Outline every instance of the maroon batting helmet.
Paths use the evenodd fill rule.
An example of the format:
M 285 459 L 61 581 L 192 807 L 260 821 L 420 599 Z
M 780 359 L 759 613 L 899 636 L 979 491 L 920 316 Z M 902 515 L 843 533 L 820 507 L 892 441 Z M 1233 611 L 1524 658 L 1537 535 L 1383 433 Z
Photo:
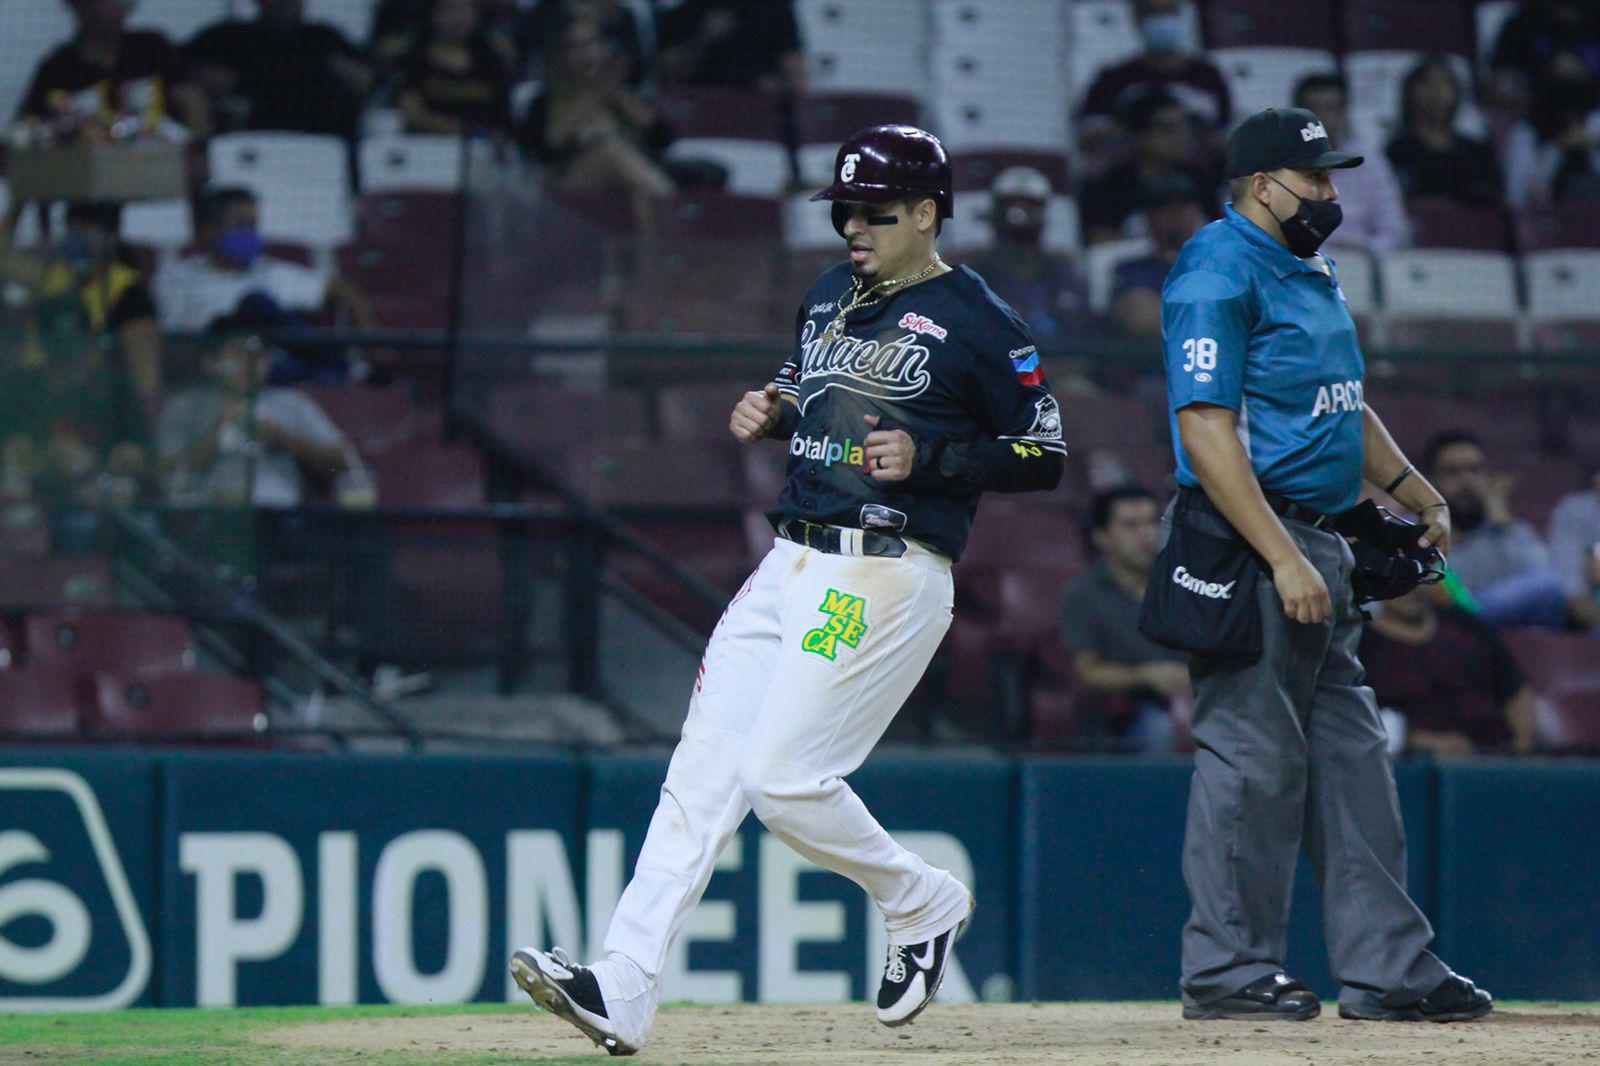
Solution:
M 925 196 L 935 201 L 939 219 L 953 218 L 953 184 L 951 164 L 945 148 L 935 136 L 919 128 L 902 125 L 882 125 L 861 130 L 850 137 L 838 150 L 834 172 L 834 182 L 810 199 L 849 202 L 880 203 L 911 197 Z

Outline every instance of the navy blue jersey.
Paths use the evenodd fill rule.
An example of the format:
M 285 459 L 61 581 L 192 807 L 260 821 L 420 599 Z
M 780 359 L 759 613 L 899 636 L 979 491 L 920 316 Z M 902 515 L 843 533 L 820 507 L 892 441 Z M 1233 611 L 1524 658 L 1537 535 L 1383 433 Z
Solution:
M 879 416 L 878 430 L 902 429 L 917 441 L 1007 441 L 1018 462 L 1058 468 L 1065 453 L 1059 409 L 1046 384 L 1038 352 L 1025 324 L 972 270 L 963 266 L 912 286 L 850 316 L 842 337 L 828 342 L 825 332 L 837 313 L 837 301 L 852 288 L 849 263 L 842 263 L 824 272 L 808 292 L 798 314 L 796 352 L 774 379 L 781 393 L 796 403 L 801 416 L 789 443 L 788 481 L 770 518 L 775 522 L 790 516 L 843 526 L 902 533 L 953 559 L 960 558 L 979 495 L 920 479 L 916 483 L 875 481 L 866 465 L 863 440 L 872 430 L 865 417 Z

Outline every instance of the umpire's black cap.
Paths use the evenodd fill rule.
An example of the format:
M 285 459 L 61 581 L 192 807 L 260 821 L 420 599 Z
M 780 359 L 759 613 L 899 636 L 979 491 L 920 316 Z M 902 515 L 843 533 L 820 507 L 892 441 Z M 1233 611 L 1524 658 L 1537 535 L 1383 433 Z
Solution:
M 1229 179 L 1285 168 L 1301 170 L 1356 167 L 1364 162 L 1363 157 L 1352 153 L 1333 150 L 1324 125 L 1311 111 L 1301 108 L 1272 108 L 1260 112 L 1243 121 L 1229 137 L 1227 148 L 1227 170 Z

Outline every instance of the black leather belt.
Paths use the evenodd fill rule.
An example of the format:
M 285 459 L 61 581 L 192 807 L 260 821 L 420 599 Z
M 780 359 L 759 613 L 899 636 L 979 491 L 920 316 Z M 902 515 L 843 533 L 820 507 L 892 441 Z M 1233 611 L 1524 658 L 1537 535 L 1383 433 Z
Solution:
M 798 544 L 830 554 L 856 554 L 845 550 L 845 538 L 860 534 L 860 555 L 897 558 L 905 555 L 906 543 L 900 536 L 873 531 L 857 530 L 811 522 L 796 518 L 785 518 L 776 525 L 777 535 Z
M 1273 491 L 1264 490 L 1263 494 L 1270 509 L 1280 517 L 1302 523 L 1318 530 L 1331 530 L 1335 517 L 1314 510 Z M 1186 505 L 1216 516 L 1225 520 L 1220 511 L 1202 490 L 1184 487 L 1179 490 Z

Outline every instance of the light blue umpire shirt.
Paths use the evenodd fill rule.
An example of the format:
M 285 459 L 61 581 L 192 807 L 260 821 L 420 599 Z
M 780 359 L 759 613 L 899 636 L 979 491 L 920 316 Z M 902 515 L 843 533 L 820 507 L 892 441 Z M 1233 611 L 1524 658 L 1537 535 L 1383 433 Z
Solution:
M 1186 243 L 1165 282 L 1161 301 L 1169 415 L 1180 486 L 1200 486 L 1179 437 L 1176 412 L 1196 402 L 1218 405 L 1238 412 L 1239 433 L 1260 486 L 1325 514 L 1352 508 L 1359 498 L 1363 467 L 1363 357 L 1333 262 L 1319 255 L 1303 261 L 1229 204 L 1224 218 L 1207 225 Z

